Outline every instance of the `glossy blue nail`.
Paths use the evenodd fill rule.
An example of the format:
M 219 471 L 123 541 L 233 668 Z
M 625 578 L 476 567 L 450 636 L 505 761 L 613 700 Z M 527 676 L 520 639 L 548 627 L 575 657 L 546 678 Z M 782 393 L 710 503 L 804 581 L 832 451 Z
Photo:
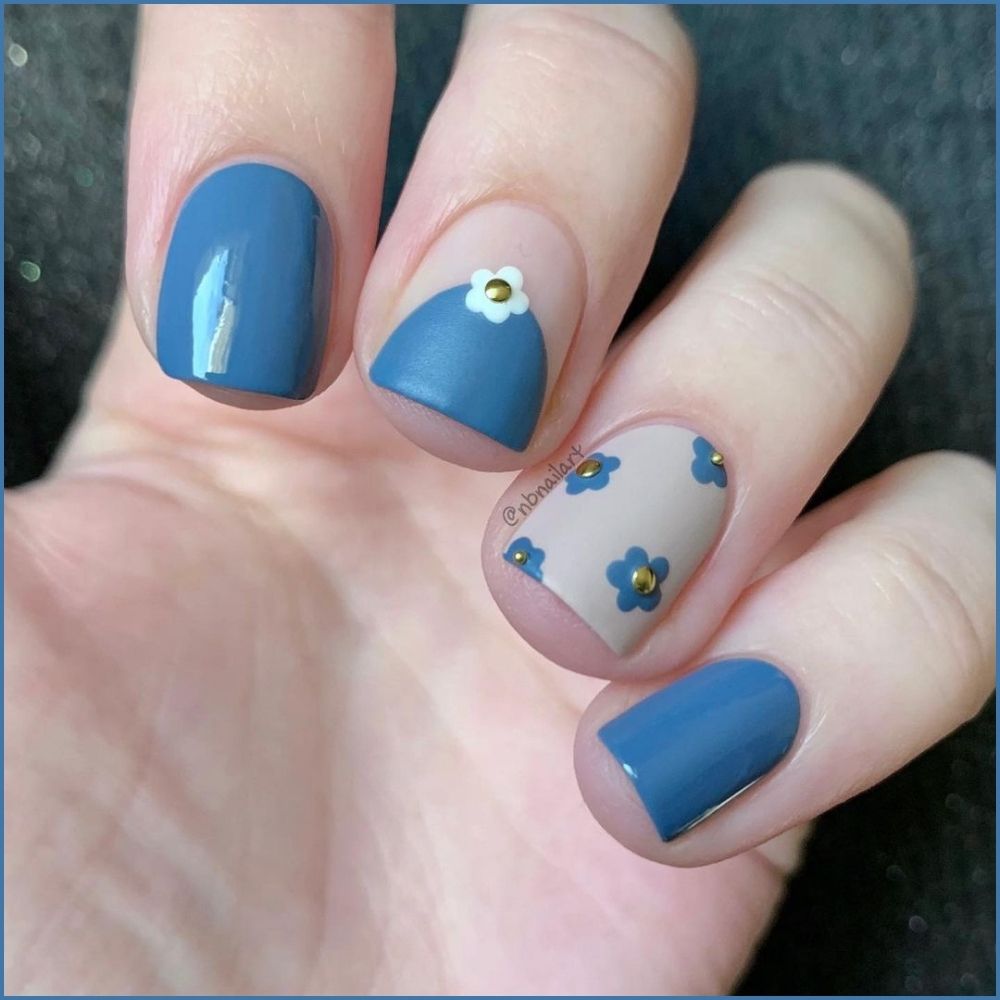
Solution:
M 597 735 L 627 773 L 663 841 L 671 840 L 700 822 L 771 770 L 789 750 L 798 729 L 800 713 L 797 691 L 787 676 L 770 663 L 755 659 L 730 659 L 708 665 L 643 700 L 601 728 Z
M 438 411 L 516 451 L 524 451 L 532 437 L 545 397 L 547 366 L 545 344 L 539 324 L 528 308 L 528 298 L 522 289 L 523 276 L 517 268 L 506 267 L 494 274 L 484 268 L 473 273 L 470 283 L 442 291 L 418 308 L 395 329 L 369 370 L 373 383 Z M 490 295 L 503 296 L 496 302 Z
M 262 163 L 242 163 L 222 168 L 202 181 L 182 205 L 168 248 L 158 303 L 156 345 L 158 361 L 166 374 L 176 378 L 241 391 L 297 399 L 308 397 L 315 388 L 324 348 L 329 314 L 332 273 L 332 243 L 328 221 L 312 189 L 290 172 Z

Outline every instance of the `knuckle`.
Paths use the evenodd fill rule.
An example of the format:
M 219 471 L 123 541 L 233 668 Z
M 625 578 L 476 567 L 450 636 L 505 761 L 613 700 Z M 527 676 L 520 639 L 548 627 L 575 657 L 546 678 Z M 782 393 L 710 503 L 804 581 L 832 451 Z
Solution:
M 995 535 L 995 467 L 977 455 L 950 450 L 939 450 L 924 453 L 901 460 L 883 474 L 899 481 L 898 488 L 923 498 L 935 495 L 937 508 L 950 514 L 961 509 L 963 522 L 981 530 L 985 538 L 992 540 Z
M 756 264 L 744 266 L 730 275 L 728 287 L 721 289 L 715 305 L 730 314 L 729 319 L 739 328 L 767 331 L 769 348 L 784 367 L 791 365 L 802 368 L 808 376 L 807 384 L 826 386 L 826 391 L 839 395 L 867 381 L 867 369 L 872 351 L 871 337 L 852 322 L 825 296 L 796 277 L 786 268 L 775 265 Z
M 905 340 L 912 312 L 912 271 L 904 226 L 898 213 L 878 192 L 846 171 L 823 164 L 792 164 L 771 168 L 750 182 L 714 240 L 723 264 L 705 266 L 707 279 L 696 286 L 703 292 L 699 297 L 725 337 L 742 342 L 752 334 L 761 378 L 769 377 L 777 365 L 794 375 L 785 384 L 801 406 L 817 396 L 839 402 L 875 388 L 887 378 Z
M 898 207 L 881 191 L 867 180 L 836 164 L 804 161 L 781 164 L 764 171 L 752 180 L 746 191 L 763 191 L 771 200 L 805 204 L 812 213 L 820 211 L 850 227 L 854 239 L 877 254 L 888 268 L 903 274 L 912 283 L 911 268 L 912 244 L 907 221 Z
M 915 533 L 896 526 L 878 528 L 864 542 L 880 555 L 871 580 L 888 606 L 895 607 L 901 619 L 913 622 L 921 631 L 919 667 L 936 687 L 944 704 L 953 705 L 964 720 L 977 713 L 993 688 L 991 667 L 995 646 L 995 637 L 982 580 L 976 578 L 956 579 L 951 557 L 938 546 L 928 542 L 927 532 Z
M 654 8 L 618 8 L 594 10 L 587 8 L 525 6 L 506 11 L 479 12 L 477 20 L 503 19 L 511 42 L 503 47 L 507 55 L 529 62 L 531 67 L 544 69 L 558 79 L 560 90 L 566 93 L 576 80 L 581 85 L 580 92 L 593 99 L 593 86 L 598 80 L 604 93 L 617 80 L 616 92 L 628 96 L 631 106 L 658 109 L 679 104 L 693 105 L 695 71 L 693 50 L 685 32 L 670 12 Z M 496 43 L 489 30 L 478 35 L 491 47 Z M 637 85 L 643 98 L 636 100 Z
M 929 474 L 946 478 L 957 486 L 961 488 L 963 495 L 988 503 L 991 508 L 995 497 L 995 468 L 991 463 L 976 455 L 952 450 L 939 450 L 920 456 L 927 468 Z

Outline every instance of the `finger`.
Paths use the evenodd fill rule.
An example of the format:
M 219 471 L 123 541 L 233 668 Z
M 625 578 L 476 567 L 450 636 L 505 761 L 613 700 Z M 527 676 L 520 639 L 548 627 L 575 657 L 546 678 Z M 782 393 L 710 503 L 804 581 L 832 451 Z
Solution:
M 385 7 L 308 6 L 210 6 L 177 8 L 155 5 L 144 10 L 129 142 L 127 273 L 129 293 L 140 329 L 164 371 L 220 398 L 248 405 L 274 405 L 275 399 L 302 399 L 331 382 L 348 358 L 356 303 L 376 236 L 393 82 L 392 17 Z
M 686 661 L 701 647 L 767 554 L 794 520 L 881 391 L 906 337 L 913 297 L 906 230 L 895 211 L 868 186 L 830 167 L 796 166 L 768 172 L 749 186 L 660 313 L 644 324 L 604 374 L 579 425 L 556 453 L 519 477 L 501 500 L 487 531 L 483 549 L 486 578 L 502 611 L 528 641 L 551 659 L 579 671 L 612 678 L 655 676 Z
M 453 78 L 429 126 L 407 184 L 366 280 L 357 333 L 358 364 L 376 387 L 376 398 L 392 423 L 430 452 L 458 463 L 484 469 L 516 469 L 555 446 L 576 419 L 649 256 L 664 209 L 677 181 L 687 147 L 693 99 L 693 61 L 683 32 L 663 8 L 626 5 L 617 7 L 473 7 Z
M 703 655 L 710 663 L 650 696 L 655 685 L 611 685 L 600 694 L 581 720 L 576 747 L 577 773 L 587 804 L 610 833 L 635 852 L 674 865 L 702 865 L 745 850 L 811 818 L 878 782 L 975 714 L 992 691 L 995 635 L 994 494 L 992 469 L 968 456 L 940 453 L 905 461 L 854 492 L 834 510 L 819 513 L 827 529 L 803 555 L 747 591 Z

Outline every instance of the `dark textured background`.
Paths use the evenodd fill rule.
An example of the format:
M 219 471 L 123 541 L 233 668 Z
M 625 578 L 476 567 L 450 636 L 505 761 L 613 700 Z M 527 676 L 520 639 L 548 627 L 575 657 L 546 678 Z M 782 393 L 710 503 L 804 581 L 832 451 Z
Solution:
M 711 7 L 681 8 L 701 56 L 702 87 L 699 114 L 688 168 L 635 306 L 642 306 L 690 254 L 748 177 L 771 163 L 795 157 L 829 158 L 869 176 L 903 206 L 914 227 L 921 293 L 914 338 L 874 415 L 828 477 L 820 495 L 836 493 L 904 455 L 942 446 L 994 457 L 995 15 L 993 7 Z M 132 7 L 6 7 L 5 74 L 5 477 L 9 486 L 39 476 L 77 405 L 79 391 L 108 321 L 120 267 L 123 130 L 135 16 Z M 823 818 L 789 899 L 742 988 L 749 993 L 994 993 L 995 713 L 992 709 L 884 784 Z M 445 80 L 460 27 L 461 8 L 409 7 L 399 13 L 399 72 L 385 201 L 387 213 L 395 202 L 424 123 Z

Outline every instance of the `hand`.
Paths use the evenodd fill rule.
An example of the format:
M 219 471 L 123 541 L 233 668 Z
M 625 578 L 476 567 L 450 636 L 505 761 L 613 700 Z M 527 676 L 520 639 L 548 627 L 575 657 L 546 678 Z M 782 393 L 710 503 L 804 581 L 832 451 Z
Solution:
M 475 10 L 460 61 L 379 252 L 371 261 L 391 87 L 388 18 L 376 9 L 217 8 L 149 11 L 139 60 L 131 147 L 128 308 L 123 308 L 77 424 L 49 478 L 7 497 L 8 989 L 12 992 L 724 992 L 731 988 L 779 899 L 812 817 L 882 778 L 977 711 L 993 684 L 992 473 L 972 458 L 938 454 L 909 460 L 796 521 L 799 511 L 879 394 L 903 343 L 912 306 L 909 246 L 897 214 L 868 186 L 828 167 L 787 167 L 750 186 L 693 266 L 603 359 L 636 284 L 682 162 L 691 107 L 691 61 L 676 25 L 655 9 Z M 235 409 L 165 378 L 141 345 L 135 322 L 164 365 L 184 331 L 160 299 L 180 205 L 203 175 L 235 157 L 280 158 L 312 183 L 334 234 L 336 278 L 328 328 L 311 302 L 296 357 L 315 330 L 323 359 L 288 368 L 260 347 L 265 326 L 235 325 L 233 363 L 181 374 Z M 448 286 L 486 293 L 473 271 L 517 266 L 531 313 L 471 317 L 511 340 L 535 316 L 548 368 L 536 394 L 504 392 L 506 368 L 492 364 L 502 418 L 487 431 L 471 429 L 480 412 L 454 394 L 464 378 L 404 386 L 405 363 L 368 375 L 402 320 Z M 281 376 L 288 397 L 325 388 L 347 362 L 356 316 L 358 362 L 306 405 L 269 411 L 239 378 Z M 479 470 L 527 469 L 514 483 L 440 462 L 426 451 Z M 769 661 L 720 676 L 701 666 L 735 658 Z M 645 556 L 609 555 L 632 526 Z M 273 287 L 266 268 L 232 300 Z M 643 718 L 622 710 L 663 687 Z M 439 412 L 412 400 L 439 389 Z M 512 437 L 534 420 L 522 451 Z

